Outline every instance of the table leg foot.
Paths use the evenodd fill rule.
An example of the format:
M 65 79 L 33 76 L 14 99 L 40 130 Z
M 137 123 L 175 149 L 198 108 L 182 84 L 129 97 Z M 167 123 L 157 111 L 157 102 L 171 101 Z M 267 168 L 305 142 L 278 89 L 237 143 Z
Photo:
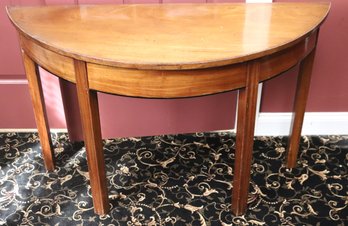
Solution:
M 250 175 L 253 145 L 255 121 L 258 87 L 258 78 L 260 67 L 259 63 L 255 62 L 248 63 L 246 87 L 239 90 L 238 103 L 237 129 L 235 161 L 233 185 L 232 202 L 232 212 L 236 215 L 241 215 L 245 213 L 247 208 L 247 201 L 249 190 Z
M 34 112 L 35 120 L 37 125 L 43 156 L 44 161 L 45 165 L 47 171 L 54 171 L 54 155 L 48 122 L 45 103 L 44 101 L 44 97 L 42 89 L 41 81 L 38 69 L 38 65 L 22 50 L 22 55 L 26 73 L 28 81 L 29 90 L 32 101 Z
M 91 188 L 95 213 L 102 215 L 109 213 L 109 203 L 106 179 L 104 155 L 102 144 L 102 140 L 100 122 L 98 105 L 97 92 L 89 89 L 88 82 L 88 78 L 86 66 L 86 62 L 75 60 L 74 63 L 75 69 L 77 90 L 79 106 L 86 149 Z
M 293 109 L 293 114 L 291 126 L 288 146 L 287 165 L 288 168 L 292 168 L 296 166 L 297 157 L 298 153 L 299 145 L 301 137 L 301 133 L 305 110 L 306 105 L 308 96 L 313 64 L 314 60 L 315 53 L 315 49 L 301 61 L 299 73 L 297 84 L 294 104 Z

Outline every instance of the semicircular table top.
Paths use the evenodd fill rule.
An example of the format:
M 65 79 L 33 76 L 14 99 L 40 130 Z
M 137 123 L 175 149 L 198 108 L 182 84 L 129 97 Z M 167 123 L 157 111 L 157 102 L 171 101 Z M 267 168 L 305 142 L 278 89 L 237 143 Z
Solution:
M 296 43 L 296 41 L 316 28 L 323 22 L 330 8 L 330 3 L 284 3 L 262 4 L 183 4 L 129 5 L 98 5 L 26 7 L 8 7 L 8 13 L 10 18 L 19 31 L 33 39 L 41 45 L 60 54 L 88 62 L 127 68 L 156 69 L 164 70 L 205 68 L 213 66 L 221 66 L 254 59 L 280 50 Z

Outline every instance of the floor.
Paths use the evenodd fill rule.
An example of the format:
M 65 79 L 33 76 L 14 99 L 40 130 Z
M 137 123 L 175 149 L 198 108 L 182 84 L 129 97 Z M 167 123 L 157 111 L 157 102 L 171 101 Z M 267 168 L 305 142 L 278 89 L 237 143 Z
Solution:
M 150 225 L 199 225 L 203 226 L 216 225 L 348 225 L 348 136 L 317 136 L 303 137 L 297 169 L 289 170 L 283 166 L 287 137 L 259 137 L 255 138 L 252 178 L 250 185 L 249 208 L 245 215 L 236 217 L 231 214 L 230 209 L 234 159 L 235 135 L 226 133 L 204 133 L 158 136 L 137 138 L 125 138 L 105 140 L 104 146 L 111 210 L 110 214 L 102 217 L 95 215 L 93 210 L 87 170 L 85 151 L 81 143 L 70 144 L 66 133 L 52 134 L 54 142 L 57 165 L 55 172 L 46 173 L 41 154 L 37 133 L 0 133 L 0 225 Z

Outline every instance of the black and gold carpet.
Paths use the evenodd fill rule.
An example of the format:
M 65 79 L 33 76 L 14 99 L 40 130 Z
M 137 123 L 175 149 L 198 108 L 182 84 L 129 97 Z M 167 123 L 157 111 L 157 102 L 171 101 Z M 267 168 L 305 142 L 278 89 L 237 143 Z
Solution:
M 289 170 L 283 166 L 287 137 L 255 137 L 254 154 L 248 211 L 244 216 L 234 217 L 230 211 L 233 172 L 235 136 L 229 133 L 203 133 L 179 135 L 105 140 L 104 145 L 111 210 L 110 214 L 102 217 L 95 215 L 93 211 L 84 147 L 80 144 L 70 145 L 66 134 L 53 134 L 57 164 L 56 170 L 51 173 L 46 173 L 41 155 L 37 133 L 0 133 L 0 225 L 149 225 L 199 225 L 203 226 L 216 225 L 348 225 L 348 136 L 323 136 L 303 137 L 297 169 Z

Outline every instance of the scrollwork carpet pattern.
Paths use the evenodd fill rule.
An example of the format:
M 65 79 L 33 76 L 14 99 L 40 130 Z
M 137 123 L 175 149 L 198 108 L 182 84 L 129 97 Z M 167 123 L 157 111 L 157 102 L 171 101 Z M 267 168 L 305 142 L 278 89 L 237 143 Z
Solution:
M 321 136 L 303 137 L 300 150 L 297 169 L 289 170 L 284 166 L 285 150 L 288 137 L 261 137 L 255 138 L 249 200 L 249 209 L 245 215 L 237 217 L 231 215 L 231 196 L 233 172 L 235 139 L 234 135 L 229 133 L 203 133 L 104 140 L 104 146 L 111 210 L 110 214 L 103 216 L 96 216 L 93 211 L 86 161 L 85 151 L 81 144 L 70 144 L 66 134 L 53 134 L 57 166 L 55 172 L 45 173 L 37 133 L 0 133 L 0 225 L 150 225 L 199 225 L 203 226 L 216 225 L 228 226 L 233 225 L 348 225 L 348 136 Z

